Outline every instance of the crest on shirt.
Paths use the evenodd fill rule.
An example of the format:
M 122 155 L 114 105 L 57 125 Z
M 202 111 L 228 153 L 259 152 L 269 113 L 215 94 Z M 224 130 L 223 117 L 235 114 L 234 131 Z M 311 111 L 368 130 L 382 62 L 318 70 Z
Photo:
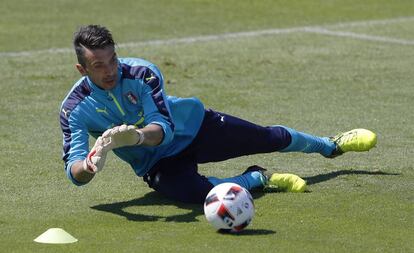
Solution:
M 130 102 L 135 105 L 137 104 L 137 97 L 130 91 L 124 95 L 126 96 L 126 97 L 129 101 Z

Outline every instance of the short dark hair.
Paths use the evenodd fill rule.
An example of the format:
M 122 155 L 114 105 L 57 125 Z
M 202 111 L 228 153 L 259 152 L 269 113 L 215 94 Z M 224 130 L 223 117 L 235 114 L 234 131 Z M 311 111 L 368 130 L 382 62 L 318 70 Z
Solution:
M 74 34 L 73 44 L 77 57 L 79 64 L 85 67 L 84 48 L 91 49 L 103 49 L 107 47 L 114 47 L 115 45 L 112 35 L 106 27 L 98 25 L 89 25 L 85 26 L 81 26 Z

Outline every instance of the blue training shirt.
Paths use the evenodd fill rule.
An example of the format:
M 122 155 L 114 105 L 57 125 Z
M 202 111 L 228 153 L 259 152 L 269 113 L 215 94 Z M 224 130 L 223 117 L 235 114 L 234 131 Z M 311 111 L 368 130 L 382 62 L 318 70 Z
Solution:
M 96 138 L 108 129 L 122 124 L 133 125 L 142 128 L 149 124 L 156 124 L 162 127 L 164 134 L 162 142 L 157 146 L 152 147 L 146 146 L 135 146 L 123 147 L 113 150 L 116 155 L 130 164 L 137 175 L 142 177 L 159 159 L 177 154 L 190 144 L 200 128 L 204 115 L 204 105 L 196 98 L 179 98 L 166 95 L 163 89 L 163 77 L 159 69 L 153 64 L 142 59 L 134 58 L 119 58 L 117 85 L 111 90 L 102 90 L 86 76 L 82 77 L 73 87 L 62 103 L 60 110 L 60 122 L 63 133 L 63 158 L 67 176 L 75 185 L 82 185 L 82 183 L 75 180 L 71 173 L 71 166 L 76 161 L 85 159 L 89 151 L 89 134 Z

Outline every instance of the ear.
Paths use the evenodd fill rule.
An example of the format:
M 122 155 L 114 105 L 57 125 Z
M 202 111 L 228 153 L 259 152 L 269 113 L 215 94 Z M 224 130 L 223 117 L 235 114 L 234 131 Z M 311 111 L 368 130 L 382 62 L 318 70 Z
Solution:
M 86 70 L 82 65 L 78 63 L 78 64 L 75 65 L 77 69 L 82 76 L 86 76 L 87 75 L 87 71 Z

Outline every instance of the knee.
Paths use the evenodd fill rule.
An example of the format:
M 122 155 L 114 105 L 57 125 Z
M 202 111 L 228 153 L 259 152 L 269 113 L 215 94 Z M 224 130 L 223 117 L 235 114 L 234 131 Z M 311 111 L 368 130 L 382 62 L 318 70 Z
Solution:
M 149 174 L 148 174 L 144 176 L 144 180 L 148 185 L 151 188 L 156 190 L 160 186 L 160 182 L 162 173 L 160 172 L 155 172 L 157 173 Z
M 213 187 L 211 183 L 206 180 L 199 180 L 199 177 L 195 178 L 187 177 L 184 175 L 176 175 L 166 174 L 161 171 L 159 171 L 143 179 L 148 183 L 151 188 L 160 193 L 166 197 L 173 200 L 182 202 L 187 203 L 198 204 L 203 203 L 208 193 Z
M 292 137 L 290 133 L 286 127 L 278 125 L 270 127 L 271 131 L 270 132 L 271 139 L 272 139 L 274 143 L 276 143 L 277 150 L 281 150 L 289 146 L 292 140 Z
M 160 184 L 161 172 L 157 172 L 155 173 L 149 174 L 149 173 L 143 176 L 143 181 L 147 183 L 149 187 L 155 190 L 159 187 Z

